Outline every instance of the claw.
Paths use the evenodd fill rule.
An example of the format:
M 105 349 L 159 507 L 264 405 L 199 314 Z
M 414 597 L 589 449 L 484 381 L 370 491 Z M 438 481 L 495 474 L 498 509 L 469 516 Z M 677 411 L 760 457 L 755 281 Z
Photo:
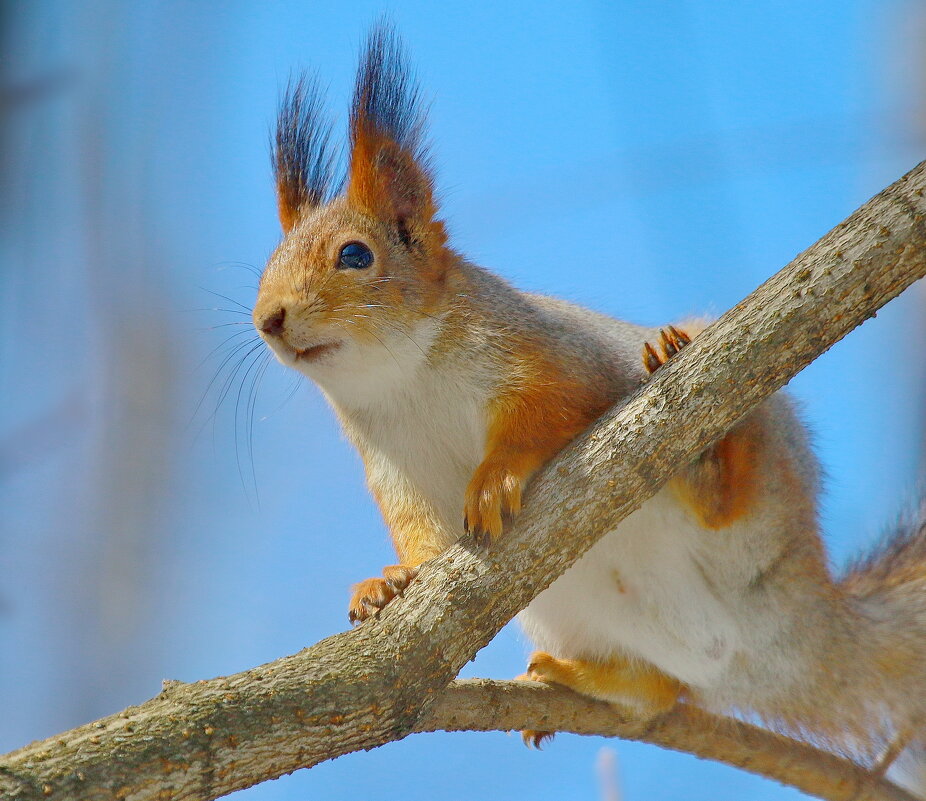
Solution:
M 649 342 L 645 342 L 644 347 L 643 362 L 648 372 L 653 373 L 660 367 L 662 363 L 655 350 Z
M 666 327 L 673 337 L 674 340 L 679 349 L 680 349 L 691 342 L 691 338 L 686 333 L 675 328 L 672 324 Z
M 667 360 L 678 353 L 679 348 L 673 337 L 664 330 L 660 328 L 660 340 L 663 352 Z
M 521 734 L 524 745 L 529 748 L 533 748 L 537 750 L 542 750 L 542 746 L 545 740 L 553 741 L 552 740 L 556 732 L 545 731 L 523 730 Z
M 691 339 L 687 334 L 671 325 L 659 330 L 657 343 L 661 352 L 657 352 L 656 348 L 649 342 L 645 342 L 643 346 L 642 361 L 647 371 L 652 374 L 670 359 L 676 355 L 685 346 L 690 343 Z
M 483 461 L 476 470 L 466 490 L 464 512 L 464 528 L 473 535 L 476 546 L 487 548 L 502 534 L 505 522 L 512 519 L 519 513 L 521 506 L 521 495 L 524 478 L 504 460 L 496 458 Z
M 383 576 L 387 584 L 395 593 L 396 597 L 403 597 L 404 591 L 409 585 L 413 579 L 417 577 L 418 572 L 418 568 L 402 565 L 387 566 L 383 570 Z
M 404 565 L 393 565 L 383 568 L 384 577 L 368 579 L 355 585 L 349 608 L 348 618 L 352 625 L 362 622 L 372 617 L 377 618 L 383 608 L 396 597 L 401 597 L 411 581 L 417 576 L 417 568 Z

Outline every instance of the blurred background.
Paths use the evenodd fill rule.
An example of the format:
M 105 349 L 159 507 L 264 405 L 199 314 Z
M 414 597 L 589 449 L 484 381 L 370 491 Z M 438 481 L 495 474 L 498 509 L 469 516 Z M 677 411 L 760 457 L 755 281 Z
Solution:
M 330 108 L 342 131 L 360 40 L 370 23 L 386 10 L 404 35 L 431 105 L 431 131 L 444 212 L 457 248 L 525 288 L 556 294 L 635 321 L 656 325 L 692 313 L 721 313 L 920 159 L 926 150 L 926 5 L 908 0 L 559 2 L 154 2 L 5 0 L 0 12 L 0 753 L 145 700 L 168 678 L 189 681 L 238 671 L 293 652 L 347 626 L 348 587 L 394 561 L 386 532 L 364 487 L 361 466 L 315 388 L 254 351 L 247 317 L 260 268 L 280 237 L 269 171 L 268 134 L 279 92 L 293 69 L 315 68 L 329 87 Z M 745 773 L 642 745 L 563 735 L 539 754 L 506 734 L 435 734 L 345 757 L 235 795 L 241 801 L 359 797 L 399 786 L 405 800 L 438 798 L 589 799 L 671 799 L 797 798 L 801 795 Z M 822 516 L 835 565 L 866 545 L 913 499 L 924 464 L 926 288 L 919 284 L 792 381 L 828 476 Z M 529 644 L 509 625 L 463 674 L 509 678 L 522 671 Z

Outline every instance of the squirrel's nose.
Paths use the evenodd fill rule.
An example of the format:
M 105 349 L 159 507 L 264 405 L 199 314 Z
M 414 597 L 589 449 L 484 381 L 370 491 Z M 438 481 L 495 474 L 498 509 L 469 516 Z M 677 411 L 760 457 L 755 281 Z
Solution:
M 259 330 L 268 335 L 276 337 L 281 336 L 284 330 L 284 321 L 286 314 L 285 308 L 279 308 L 271 313 L 267 314 L 256 323 Z

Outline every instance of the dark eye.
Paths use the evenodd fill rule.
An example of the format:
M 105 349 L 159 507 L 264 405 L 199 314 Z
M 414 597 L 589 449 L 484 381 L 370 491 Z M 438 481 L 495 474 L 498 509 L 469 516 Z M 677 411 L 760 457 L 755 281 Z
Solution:
M 352 242 L 343 246 L 339 254 L 337 267 L 340 269 L 364 269 L 369 267 L 373 263 L 374 257 L 370 249 L 365 245 L 359 242 Z

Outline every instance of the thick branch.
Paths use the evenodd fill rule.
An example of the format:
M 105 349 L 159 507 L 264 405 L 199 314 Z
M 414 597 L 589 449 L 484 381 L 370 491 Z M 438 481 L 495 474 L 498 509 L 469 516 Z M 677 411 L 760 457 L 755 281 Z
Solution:
M 540 474 L 527 493 L 524 513 L 488 555 L 462 543 L 425 566 L 402 600 L 387 607 L 380 620 L 327 639 L 295 655 L 230 677 L 174 687 L 143 705 L 8 754 L 0 763 L 0 790 L 15 799 L 207 799 L 349 752 L 406 737 L 461 668 L 501 627 L 606 532 L 653 494 L 663 482 L 757 403 L 787 382 L 796 372 L 926 272 L 926 167 L 923 163 L 865 205 L 709 328 L 627 402 L 608 413 Z
M 624 719 L 611 705 L 585 698 L 567 690 L 532 682 L 475 679 L 454 681 L 416 726 L 416 731 L 514 731 L 528 729 L 603 735 L 645 742 L 725 763 L 778 781 L 814 795 L 834 801 L 915 801 L 914 797 L 890 782 L 867 771 L 855 763 L 809 745 L 744 722 L 711 714 L 695 707 L 682 704 L 666 715 L 651 721 Z

